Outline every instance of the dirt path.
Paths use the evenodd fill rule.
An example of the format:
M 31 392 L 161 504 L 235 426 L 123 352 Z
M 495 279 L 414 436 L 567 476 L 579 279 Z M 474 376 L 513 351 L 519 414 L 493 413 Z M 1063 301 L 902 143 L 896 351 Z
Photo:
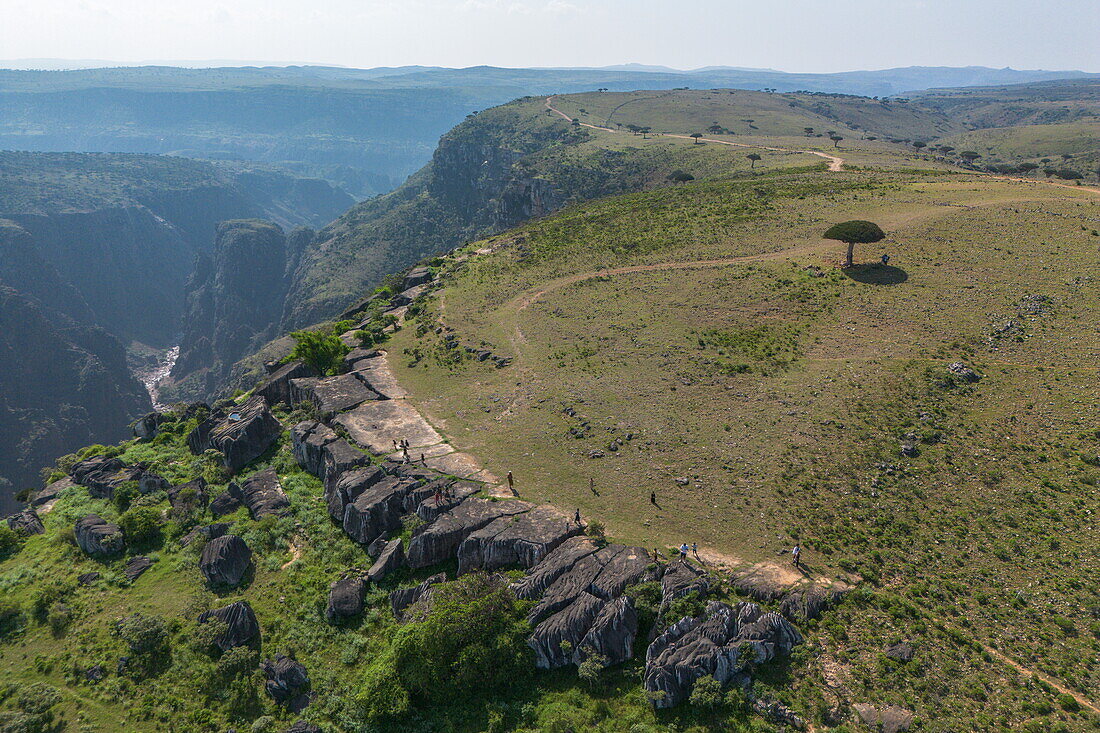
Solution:
M 1033 676 L 1041 680 L 1059 692 L 1073 697 L 1081 707 L 1089 709 L 1096 713 L 1100 714 L 1100 706 L 1073 690 L 1068 688 L 1055 679 L 1043 673 L 1028 668 L 999 651 L 985 644 L 979 643 L 983 650 L 995 658 L 1023 674 Z
M 280 570 L 286 570 L 291 565 L 301 558 L 304 548 L 301 539 L 298 535 L 294 535 L 290 538 L 289 545 L 290 559 L 281 566 Z
M 701 137 L 697 141 L 708 142 L 741 148 L 761 149 L 776 152 L 782 152 L 808 154 L 824 158 L 829 161 L 828 170 L 834 172 L 838 172 L 843 170 L 844 161 L 841 157 L 814 150 L 804 150 L 739 143 L 711 138 Z M 567 120 L 573 121 L 568 115 L 552 106 L 554 96 L 546 97 L 545 104 L 547 109 Z M 619 130 L 587 123 L 579 122 L 582 127 L 618 134 Z M 697 140 L 691 136 L 671 133 L 660 133 L 667 137 L 691 140 Z

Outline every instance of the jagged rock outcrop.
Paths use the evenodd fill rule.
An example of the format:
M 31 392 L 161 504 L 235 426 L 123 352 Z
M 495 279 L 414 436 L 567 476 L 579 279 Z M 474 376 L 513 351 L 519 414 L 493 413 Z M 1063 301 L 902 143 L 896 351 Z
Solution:
M 236 498 L 242 506 L 247 507 L 252 518 L 257 520 L 269 515 L 282 515 L 290 512 L 290 502 L 282 488 L 276 472 L 272 467 L 254 474 L 239 484 L 231 482 L 226 492 Z
M 205 623 L 214 620 L 225 624 L 225 629 L 215 637 L 214 644 L 223 652 L 235 647 L 248 645 L 260 639 L 260 628 L 255 614 L 248 601 L 237 601 L 224 607 L 204 612 L 198 616 L 199 623 Z
M 125 540 L 121 528 L 117 525 L 109 523 L 96 514 L 89 514 L 76 522 L 74 530 L 77 543 L 81 550 L 87 554 L 96 557 L 106 557 L 121 552 L 125 546 Z
M 40 518 L 33 508 L 27 508 L 24 511 L 6 518 L 6 523 L 11 530 L 24 537 L 32 535 L 44 533 L 44 528 Z
M 677 599 L 694 592 L 702 594 L 706 593 L 710 586 L 710 582 L 705 573 L 685 562 L 674 562 L 668 566 L 661 578 L 662 599 L 658 614 L 663 614 L 670 604 Z
M 345 475 L 336 485 L 335 490 L 340 497 L 346 493 L 350 502 L 345 506 L 342 525 L 346 533 L 354 540 L 366 546 L 380 536 L 397 529 L 401 526 L 403 498 L 417 482 L 395 476 L 386 476 L 369 485 L 363 486 L 379 469 L 359 469 Z
M 331 623 L 360 615 L 363 610 L 366 583 L 363 578 L 357 575 L 351 575 L 339 579 L 331 584 L 329 591 L 325 614 L 327 620 Z
M 208 540 L 214 539 L 224 536 L 228 531 L 231 525 L 228 523 L 214 523 L 209 525 L 194 528 L 182 537 L 180 539 L 180 544 L 185 547 L 187 546 L 197 538 L 201 536 Z
M 638 630 L 638 617 L 633 601 L 629 596 L 623 595 L 611 601 L 605 602 L 584 637 L 574 646 L 573 663 L 578 665 L 594 654 L 603 657 L 608 665 L 618 664 L 632 658 L 634 641 Z
M 208 507 L 210 512 L 213 517 L 218 518 L 233 513 L 242 506 L 239 495 L 231 492 L 227 490 L 214 497 L 210 502 Z
M 134 437 L 142 440 L 152 440 L 157 434 L 160 426 L 167 417 L 162 413 L 154 411 L 145 415 L 134 422 L 132 426 L 132 430 Z
M 862 703 L 856 703 L 851 706 L 862 721 L 870 730 L 882 733 L 903 733 L 909 729 L 913 722 L 914 716 L 913 712 L 897 706 L 887 706 L 877 707 L 873 705 Z
M 254 395 L 262 396 L 270 406 L 281 403 L 292 404 L 293 400 L 291 385 L 291 380 L 318 376 L 316 370 L 301 360 L 294 360 L 280 366 L 257 383 L 253 390 Z
M 387 543 L 368 572 L 368 579 L 372 582 L 379 582 L 405 564 L 405 556 L 401 539 L 397 538 Z
M 265 693 L 278 704 L 286 706 L 295 713 L 303 709 L 308 705 L 308 692 L 310 684 L 308 673 L 304 665 L 291 657 L 280 654 L 273 660 L 264 660 L 259 667 L 267 678 L 264 687 Z
M 207 484 L 204 478 L 200 477 L 188 482 L 169 487 L 167 493 L 170 505 L 176 509 L 193 508 L 204 509 L 209 501 L 206 489 Z
M 335 497 L 335 485 L 339 478 L 352 469 L 369 466 L 370 457 L 337 435 L 333 430 L 323 423 L 315 421 L 305 421 L 294 426 L 291 431 L 292 446 L 296 460 L 303 469 L 321 479 L 325 487 L 327 503 L 330 497 Z M 342 521 L 343 506 L 348 502 L 342 494 L 339 500 L 334 498 L 330 508 L 330 513 L 336 521 Z
M 658 708 L 672 707 L 686 700 L 696 680 L 710 674 L 723 685 L 744 674 L 747 665 L 763 663 L 787 654 L 803 640 L 797 630 L 779 614 L 763 611 L 756 603 L 742 602 L 733 607 L 713 600 L 702 617 L 686 617 L 673 624 L 652 642 L 647 650 L 643 686 Z
M 252 554 L 244 540 L 235 535 L 227 534 L 211 540 L 203 547 L 199 562 L 200 571 L 211 585 L 219 586 L 236 587 L 241 583 L 252 564 Z
M 851 588 L 846 585 L 839 583 L 826 587 L 816 585 L 791 591 L 784 596 L 779 609 L 780 613 L 793 622 L 801 622 L 818 619 L 824 611 L 838 603 Z
M 399 620 L 404 620 L 407 608 L 420 601 L 426 601 L 430 598 L 432 586 L 446 581 L 446 576 L 443 572 L 431 576 L 416 586 L 396 590 L 390 593 L 389 598 L 393 615 Z
M 87 488 L 92 496 L 98 498 L 112 498 L 116 489 L 125 482 L 136 482 L 139 492 L 146 494 L 162 489 L 167 489 L 169 485 L 165 479 L 149 471 L 142 465 L 128 465 L 116 457 L 96 456 L 74 464 L 70 471 L 70 475 L 74 482 Z
M 568 539 L 548 555 L 523 578 L 512 585 L 513 590 L 518 598 L 525 600 L 534 600 L 541 596 L 544 591 L 560 577 L 571 570 L 579 561 L 597 551 L 598 547 L 594 541 L 587 537 L 579 536 Z
M 276 441 L 283 429 L 281 424 L 270 411 L 264 397 L 252 396 L 244 404 L 232 409 L 217 412 L 194 429 L 188 436 L 187 440 L 190 450 L 197 455 L 214 448 L 224 454 L 223 462 L 228 469 L 235 472 L 262 454 Z
M 460 503 L 452 510 L 439 515 L 434 521 L 415 530 L 407 553 L 407 562 L 413 569 L 427 567 L 454 557 L 461 543 L 470 535 L 498 518 L 525 513 L 533 508 L 531 504 L 519 501 L 508 501 L 494 502 L 477 498 L 470 498 Z
M 70 477 L 64 477 L 48 484 L 48 485 L 32 494 L 30 500 L 30 504 L 35 507 L 41 507 L 55 501 L 64 490 L 77 485 Z
M 287 729 L 286 729 L 285 733 L 322 733 L 321 728 L 314 724 L 302 720 L 298 720 Z
M 459 574 L 463 574 L 476 568 L 492 570 L 513 566 L 531 568 L 568 538 L 581 533 L 582 528 L 563 513 L 551 507 L 540 506 L 517 516 L 502 516 L 468 535 L 458 548 Z
M 582 590 L 573 598 L 571 603 L 539 624 L 528 639 L 528 645 L 535 651 L 537 668 L 550 669 L 566 665 L 572 661 L 573 650 L 585 636 L 603 607 L 604 601 Z

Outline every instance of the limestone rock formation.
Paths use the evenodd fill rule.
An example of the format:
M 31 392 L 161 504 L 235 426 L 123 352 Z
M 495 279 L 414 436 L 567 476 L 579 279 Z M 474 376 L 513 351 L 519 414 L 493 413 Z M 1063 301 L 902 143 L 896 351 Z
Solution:
M 280 366 L 261 380 L 253 389 L 253 394 L 263 397 L 269 405 L 284 404 L 292 404 L 291 380 L 301 378 L 316 377 L 318 372 L 301 360 L 294 360 Z
M 288 513 L 290 509 L 290 502 L 282 488 L 277 475 L 273 467 L 254 474 L 240 484 L 231 482 L 226 492 L 237 498 L 241 505 L 247 507 L 252 518 L 257 520 L 269 515 L 282 515 Z
M 255 614 L 248 601 L 237 601 L 224 607 L 204 612 L 197 618 L 200 623 L 206 623 L 212 620 L 218 621 L 226 625 L 225 629 L 215 637 L 214 643 L 223 652 L 232 648 L 247 645 L 260 638 L 260 628 Z
M 234 512 L 242 506 L 239 495 L 228 490 L 216 495 L 209 505 L 209 510 L 212 516 L 217 518 Z
M 572 569 L 578 561 L 596 552 L 598 548 L 594 541 L 587 537 L 579 536 L 568 539 L 548 555 L 522 579 L 513 584 L 512 588 L 519 599 L 534 600 L 541 596 L 543 592 L 561 576 Z
M 363 612 L 363 601 L 366 584 L 362 578 L 357 575 L 352 575 L 334 581 L 330 587 L 328 597 L 325 614 L 327 620 L 331 623 L 344 619 L 357 616 Z
M 444 572 L 431 576 L 418 585 L 408 588 L 402 588 L 391 592 L 389 598 L 393 615 L 399 620 L 403 620 L 407 609 L 415 603 L 429 598 L 431 593 L 431 587 L 436 584 L 445 582 L 447 578 Z
M 443 513 L 431 523 L 420 527 L 414 532 L 407 554 L 408 565 L 413 568 L 423 568 L 449 559 L 455 555 L 460 545 L 469 535 L 501 517 L 511 516 L 529 511 L 533 507 L 529 503 L 518 501 L 493 502 L 477 498 L 469 498 L 450 511 Z
M 550 669 L 566 665 L 572 661 L 572 651 L 588 632 L 604 604 L 600 599 L 582 590 L 568 606 L 546 619 L 537 626 L 528 640 L 528 645 L 535 651 L 537 668 Z
M 31 535 L 44 533 L 44 527 L 38 515 L 33 508 L 28 508 L 17 514 L 7 517 L 6 522 L 9 528 L 13 531 L 25 537 Z
M 285 705 L 295 713 L 303 709 L 308 705 L 309 676 L 305 666 L 291 657 L 280 654 L 273 660 L 264 660 L 260 666 L 267 680 L 264 687 L 266 694 L 278 704 Z
M 231 525 L 228 523 L 214 523 L 209 525 L 200 527 L 196 527 L 180 538 L 180 544 L 186 547 L 198 537 L 202 536 L 209 540 L 224 536 L 228 531 Z
M 661 578 L 662 599 L 659 611 L 659 615 L 663 613 L 674 600 L 693 592 L 704 593 L 709 589 L 710 585 L 708 578 L 702 571 L 684 562 L 675 562 L 668 566 Z
M 142 556 L 136 556 L 128 560 L 122 571 L 123 575 L 131 582 L 136 581 L 145 572 L 152 567 L 153 563 L 150 558 Z
M 52 482 L 45 487 L 32 494 L 30 504 L 35 507 L 41 507 L 55 501 L 64 490 L 77 484 L 69 477 L 65 477 Z
M 108 523 L 96 514 L 89 514 L 76 522 L 75 529 L 75 535 L 78 545 L 86 554 L 98 557 L 104 557 L 118 553 L 124 549 L 125 543 L 122 531 L 117 525 Z
M 187 439 L 190 450 L 197 455 L 212 448 L 223 453 L 225 467 L 235 472 L 265 452 L 281 434 L 282 426 L 270 411 L 264 397 L 252 396 L 244 404 L 230 410 L 219 411 L 194 429 Z
M 367 576 L 370 581 L 377 583 L 404 565 L 405 557 L 401 538 L 396 538 L 386 544 L 384 548 L 369 570 Z
M 745 674 L 745 669 L 749 663 L 763 663 L 787 654 L 803 640 L 797 630 L 779 614 L 764 611 L 755 603 L 743 602 L 733 607 L 719 602 L 710 602 L 703 617 L 686 617 L 675 623 L 653 641 L 647 650 L 643 686 L 658 708 L 672 707 L 684 701 L 698 678 L 709 674 L 724 685 Z
M 116 489 L 124 483 L 131 482 L 137 483 L 139 491 L 144 494 L 168 487 L 168 482 L 157 474 L 147 471 L 143 465 L 128 465 L 116 457 L 95 456 L 74 464 L 70 471 L 70 476 L 76 484 L 86 487 L 92 496 L 98 498 L 112 498 Z
M 366 466 L 343 473 L 337 480 L 326 482 L 324 494 L 327 507 L 331 518 L 338 523 L 344 524 L 347 507 L 369 489 L 377 484 L 387 477 L 382 468 L 375 466 Z
M 568 538 L 581 533 L 582 528 L 565 515 L 552 507 L 540 506 L 517 516 L 502 516 L 468 535 L 458 548 L 459 574 L 478 568 L 492 570 L 513 566 L 531 568 Z
M 623 595 L 614 600 L 605 602 L 584 637 L 574 646 L 573 663 L 579 665 L 593 654 L 599 655 L 606 659 L 608 665 L 619 664 L 633 657 L 633 647 L 638 628 L 638 616 L 632 600 L 629 596 Z
M 416 484 L 412 481 L 389 475 L 362 489 L 361 479 L 380 469 L 361 469 L 345 475 L 336 485 L 337 494 L 341 496 L 346 491 L 350 501 L 345 507 L 342 525 L 346 533 L 354 540 L 366 546 L 380 536 L 401 526 L 402 505 L 405 494 Z M 358 490 L 362 491 L 352 500 L 352 495 Z
M 240 584 L 252 563 L 251 552 L 246 543 L 239 536 L 227 534 L 209 541 L 204 547 L 200 557 L 199 568 L 206 579 L 211 585 L 235 587 Z
M 166 418 L 164 414 L 156 411 L 153 411 L 140 418 L 133 423 L 132 430 L 134 437 L 143 440 L 152 440 L 157 434 L 160 426 Z
M 290 391 L 294 403 L 311 402 L 315 404 L 322 415 L 327 419 L 342 412 L 352 409 L 365 402 L 383 399 L 382 395 L 373 389 L 365 376 L 356 371 L 345 374 L 321 378 L 298 378 L 290 380 Z
M 206 489 L 207 484 L 204 478 L 200 477 L 194 480 L 167 488 L 168 500 L 174 509 L 192 508 L 202 509 L 206 507 L 208 500 Z

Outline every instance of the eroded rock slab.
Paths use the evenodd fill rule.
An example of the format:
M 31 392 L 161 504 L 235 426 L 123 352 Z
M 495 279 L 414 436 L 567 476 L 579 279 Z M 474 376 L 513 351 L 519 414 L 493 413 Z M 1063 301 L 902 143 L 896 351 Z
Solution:
M 200 527 L 196 527 L 180 538 L 180 544 L 185 547 L 187 546 L 197 538 L 201 536 L 208 540 L 215 539 L 225 535 L 228 531 L 231 525 L 228 523 L 215 523 Z
M 240 484 L 231 483 L 227 492 L 236 497 L 241 504 L 247 507 L 252 518 L 257 520 L 269 515 L 281 516 L 287 514 L 290 509 L 290 502 L 282 488 L 277 475 L 274 469 L 266 469 L 251 476 Z
M 45 487 L 34 493 L 30 502 L 33 507 L 40 507 L 43 512 L 46 512 L 60 496 L 61 492 L 70 487 L 78 485 L 69 476 L 52 482 Z
M 403 620 L 407 609 L 416 602 L 423 600 L 427 600 L 430 596 L 432 586 L 447 581 L 444 572 L 431 576 L 418 585 L 408 588 L 402 588 L 391 592 L 389 597 L 393 615 L 399 620 Z
M 17 514 L 12 515 L 6 518 L 6 522 L 9 528 L 14 532 L 25 537 L 32 535 L 44 533 L 44 527 L 38 515 L 33 508 L 28 508 Z
M 150 558 L 142 556 L 136 556 L 128 560 L 122 571 L 123 575 L 131 582 L 135 581 L 149 569 L 154 565 Z
M 295 360 L 281 366 L 273 372 L 269 374 L 254 387 L 253 394 L 263 397 L 270 406 L 281 403 L 292 405 L 291 380 L 299 378 L 316 377 L 318 373 L 302 360 Z
M 593 654 L 601 656 L 606 659 L 606 665 L 618 664 L 632 658 L 634 641 L 638 630 L 638 617 L 633 601 L 629 596 L 623 595 L 614 600 L 605 602 L 583 638 L 574 646 L 573 663 L 579 665 Z
M 246 543 L 239 536 L 227 534 L 209 541 L 204 547 L 200 556 L 199 567 L 206 580 L 213 585 L 235 587 L 240 584 L 252 563 L 252 554 Z
M 578 536 L 567 539 L 540 562 L 522 579 L 513 584 L 512 588 L 517 597 L 524 600 L 533 600 L 537 598 L 562 575 L 571 570 L 578 561 L 596 552 L 598 548 L 594 541 L 586 537 Z
M 534 508 L 531 504 L 519 501 L 508 501 L 494 502 L 477 498 L 470 498 L 458 504 L 453 510 L 440 514 L 432 523 L 418 528 L 412 537 L 407 555 L 408 565 L 413 568 L 427 567 L 454 557 L 461 543 L 471 534 L 498 518 L 525 513 Z
M 661 578 L 662 599 L 659 613 L 663 613 L 666 608 L 675 600 L 693 592 L 704 593 L 710 588 L 710 582 L 706 575 L 700 570 L 684 562 L 674 562 L 668 566 Z
M 565 515 L 552 507 L 538 506 L 520 515 L 500 517 L 468 535 L 458 548 L 459 574 L 478 568 L 492 570 L 515 566 L 527 569 L 534 566 L 568 538 L 581 533 L 582 528 Z
M 333 482 L 327 482 L 324 491 L 325 500 L 331 518 L 342 525 L 344 521 L 346 507 L 372 486 L 373 486 L 388 476 L 382 468 L 374 466 L 367 466 L 346 472 Z
M 206 490 L 207 482 L 201 477 L 192 481 L 169 487 L 167 491 L 169 502 L 174 509 L 183 509 L 188 507 L 201 509 L 207 507 L 208 499 Z
M 604 604 L 599 598 L 582 591 L 569 605 L 538 624 L 527 644 L 535 651 L 537 668 L 550 669 L 564 666 L 572 661 L 572 652 L 588 632 Z
M 393 451 L 393 440 L 409 440 L 410 452 L 415 453 L 417 448 L 429 446 L 443 442 L 442 437 L 430 426 L 413 406 L 404 400 L 381 400 L 365 403 L 354 409 L 337 416 L 334 421 L 343 426 L 354 441 L 377 455 L 383 455 Z
M 405 564 L 405 556 L 401 538 L 397 538 L 388 542 L 368 572 L 368 580 L 377 583 L 394 572 Z
M 295 404 L 308 401 L 314 403 L 325 419 L 356 407 L 364 402 L 384 399 L 381 395 L 371 387 L 365 376 L 356 371 L 341 375 L 321 378 L 294 379 L 290 381 L 291 392 Z
M 105 557 L 122 551 L 126 545 L 121 528 L 117 525 L 108 523 L 97 514 L 89 514 L 76 522 L 74 530 L 77 544 L 86 554 L 97 557 Z
M 235 647 L 244 646 L 260 639 L 260 628 L 254 612 L 247 601 L 237 601 L 224 607 L 204 612 L 198 616 L 199 623 L 205 623 L 214 620 L 225 624 L 225 629 L 215 637 L 214 644 L 223 652 Z
M 310 684 L 308 673 L 304 665 L 291 657 L 280 654 L 273 660 L 266 660 L 259 665 L 266 678 L 265 693 L 278 704 L 284 705 L 293 712 L 298 712 L 308 705 L 308 692 Z
M 401 527 L 402 506 L 405 494 L 416 484 L 411 481 L 393 476 L 387 476 L 370 486 L 348 503 L 344 510 L 343 525 L 344 530 L 352 539 L 365 545 L 370 543 L 380 536 Z

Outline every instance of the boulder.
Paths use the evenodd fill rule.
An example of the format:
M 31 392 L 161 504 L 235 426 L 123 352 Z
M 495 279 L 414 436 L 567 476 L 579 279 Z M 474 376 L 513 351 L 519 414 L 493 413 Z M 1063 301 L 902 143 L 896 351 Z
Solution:
M 573 663 L 579 665 L 593 653 L 606 658 L 606 665 L 618 664 L 632 658 L 634 641 L 638 630 L 638 617 L 632 598 L 624 595 L 612 601 L 605 602 L 585 635 L 574 648 Z
M 370 465 L 370 458 L 360 450 L 341 438 L 329 444 L 324 451 L 322 471 L 319 477 L 326 487 L 335 484 L 343 474 L 356 468 L 366 467 Z
M 459 575 L 477 568 L 492 570 L 515 566 L 530 569 L 568 538 L 580 534 L 582 528 L 558 510 L 548 506 L 538 506 L 520 515 L 500 517 L 468 535 L 458 548 Z
M 124 536 L 121 529 L 117 525 L 108 523 L 99 516 L 94 514 L 90 514 L 77 521 L 75 525 L 75 535 L 78 546 L 88 555 L 99 557 L 105 557 L 122 551 L 125 546 Z
M 92 497 L 109 499 L 113 497 L 115 489 L 123 483 L 131 481 L 138 482 L 143 472 L 141 468 L 136 466 L 129 466 L 119 459 L 102 456 L 95 456 L 75 464 L 70 470 L 70 475 L 76 484 L 86 487 Z
M 571 604 L 542 621 L 535 628 L 527 643 L 535 651 L 536 667 L 543 669 L 551 669 L 564 666 L 572 661 L 573 651 L 586 635 L 605 603 L 589 593 L 582 591 Z
M 168 418 L 163 414 L 155 411 L 149 413 L 138 419 L 132 425 L 132 432 L 135 438 L 143 440 L 152 440 L 157 434 L 159 430 L 159 426 Z
M 572 569 L 579 560 L 595 553 L 598 549 L 594 541 L 586 537 L 579 536 L 567 539 L 540 562 L 522 579 L 513 584 L 512 588 L 517 597 L 524 600 L 533 600 L 541 596 L 544 591 L 561 576 Z
M 286 729 L 285 733 L 322 733 L 322 729 L 316 725 L 302 720 L 298 720 L 287 729 Z
M 294 360 L 280 366 L 270 373 L 253 388 L 253 394 L 263 397 L 269 406 L 281 403 L 292 405 L 292 398 L 290 381 L 297 378 L 312 377 L 318 376 L 316 371 L 302 360 Z
M 365 360 L 376 358 L 381 355 L 378 350 L 359 347 L 351 350 L 344 358 L 344 364 L 348 371 L 359 371 L 364 365 L 359 362 L 367 363 Z
M 789 592 L 783 599 L 780 605 L 779 612 L 793 622 L 805 621 L 818 619 L 825 610 L 834 605 L 851 589 L 841 583 L 830 587 L 814 586 Z
M 269 468 L 254 474 L 240 484 L 230 483 L 228 493 L 236 497 L 241 504 L 247 507 L 252 518 L 257 520 L 269 515 L 281 516 L 290 512 L 290 503 L 280 484 L 277 474 L 273 468 Z
M 351 372 L 346 374 L 316 379 L 295 379 L 290 382 L 291 390 L 295 404 L 308 401 L 314 403 L 325 419 L 354 408 L 365 402 L 384 399 L 377 391 L 372 388 L 365 375 L 358 372 Z
M 44 527 L 38 515 L 33 508 L 26 508 L 25 510 L 17 514 L 12 515 L 6 518 L 7 525 L 11 530 L 24 537 L 32 535 L 44 533 Z
M 35 507 L 41 507 L 45 505 L 51 505 L 57 499 L 62 491 L 72 486 L 78 485 L 69 477 L 65 477 L 56 481 L 52 482 L 32 495 L 30 504 Z
M 744 677 L 748 665 L 763 663 L 788 654 L 802 639 L 796 629 L 777 613 L 765 612 L 755 603 L 741 602 L 734 607 L 718 602 L 711 602 L 703 616 L 697 618 L 687 617 L 675 623 L 653 641 L 647 650 L 643 686 L 658 708 L 671 708 L 687 699 L 697 678 L 710 674 L 723 685 L 737 677 Z M 752 659 L 741 656 L 751 651 Z
M 129 559 L 122 570 L 123 575 L 131 582 L 135 581 L 146 571 L 153 566 L 153 562 L 150 558 L 142 556 L 137 556 Z
M 208 525 L 194 528 L 182 537 L 180 539 L 180 545 L 186 547 L 198 537 L 202 536 L 209 540 L 215 539 L 224 536 L 228 531 L 231 525 L 230 523 L 215 523 Z
M 235 535 L 227 534 L 209 541 L 204 547 L 200 556 L 199 567 L 206 580 L 212 585 L 234 587 L 238 586 L 251 566 L 251 551 L 243 540 Z
M 361 577 L 353 575 L 339 579 L 330 585 L 325 615 L 327 620 L 331 623 L 344 619 L 357 616 L 363 612 L 363 602 L 366 583 Z
M 608 600 L 618 597 L 628 586 L 644 581 L 656 579 L 657 568 L 651 569 L 649 556 L 644 548 L 618 545 L 610 545 L 597 551 L 595 557 L 604 563 L 604 567 L 596 578 L 592 581 L 590 592 L 603 599 Z
M 459 482 L 452 484 L 450 479 L 437 479 L 409 493 L 405 501 L 405 511 L 415 513 L 423 522 L 432 522 L 443 513 L 450 512 L 463 501 L 478 493 L 482 489 L 479 485 L 468 482 Z M 436 487 L 440 488 L 449 487 L 449 496 L 445 496 L 437 503 L 434 497 Z
M 895 706 L 888 706 L 880 708 L 869 704 L 856 703 L 851 706 L 860 718 L 869 729 L 883 733 L 903 733 L 909 729 L 915 716 L 911 711 Z
M 166 479 L 154 473 L 147 470 L 141 469 L 138 479 L 138 489 L 141 494 L 149 494 L 155 491 L 162 490 L 167 490 L 170 486 L 170 482 Z
M 974 383 L 981 380 L 982 376 L 964 363 L 957 361 L 948 365 L 947 370 L 952 377 L 968 383 Z
M 223 652 L 233 648 L 247 645 L 260 638 L 260 629 L 255 615 L 248 601 L 237 601 L 224 607 L 204 612 L 198 618 L 199 623 L 204 623 L 214 620 L 224 623 L 227 627 L 215 637 L 214 644 Z
M 101 577 L 101 573 L 93 571 L 79 575 L 77 579 L 78 584 L 82 586 L 86 586 L 90 585 L 96 581 Z
M 371 581 L 377 583 L 404 565 L 405 561 L 405 555 L 403 551 L 402 541 L 400 537 L 388 542 L 369 570 L 367 578 Z
M 215 496 L 209 505 L 209 510 L 212 516 L 216 518 L 233 513 L 243 505 L 237 495 L 229 491 L 225 491 Z
M 303 709 L 308 705 L 309 678 L 306 667 L 291 657 L 279 654 L 274 661 L 266 660 L 261 663 L 260 667 L 267 679 L 264 687 L 266 694 L 278 704 L 285 705 L 295 713 Z
M 428 267 L 424 266 L 414 268 L 408 272 L 402 282 L 400 290 L 404 291 L 417 286 L 430 282 L 433 278 L 431 271 Z
M 552 583 L 548 586 L 537 602 L 528 613 L 528 620 L 535 626 L 543 619 L 558 613 L 566 608 L 583 594 L 587 593 L 593 581 L 603 569 L 603 562 L 598 556 L 598 552 L 583 557 L 576 561 L 568 571 L 563 573 Z
M 471 534 L 499 518 L 524 513 L 533 508 L 531 504 L 519 501 L 506 501 L 494 502 L 477 498 L 470 498 L 460 503 L 451 510 L 442 514 L 431 523 L 417 528 L 412 537 L 407 555 L 408 565 L 413 568 L 427 567 L 453 558 L 462 542 Z
M 389 540 L 383 535 L 372 542 L 366 547 L 366 551 L 369 557 L 376 561 L 378 558 L 389 543 Z
M 327 507 L 331 518 L 342 525 L 345 518 L 345 511 L 349 504 L 355 500 L 366 491 L 386 478 L 386 473 L 378 466 L 366 466 L 344 473 L 334 482 L 326 484 L 324 494 Z
M 204 478 L 200 477 L 185 483 L 170 487 L 166 490 L 170 505 L 176 509 L 182 509 L 191 508 L 202 509 L 206 507 L 208 502 L 208 496 L 206 490 L 207 483 Z
M 914 649 L 909 643 L 901 642 L 887 647 L 884 652 L 887 657 L 896 661 L 904 663 L 908 663 L 913 659 L 914 653 Z
M 255 394 L 235 409 L 218 411 L 192 431 L 187 438 L 189 449 L 197 455 L 209 449 L 215 449 L 223 453 L 223 464 L 230 470 L 235 472 L 265 452 L 280 435 L 283 427 L 270 411 L 264 398 Z
M 414 483 L 398 477 L 388 476 L 368 486 L 345 507 L 342 526 L 347 534 L 354 540 L 365 545 L 369 544 L 380 536 L 401 527 L 402 505 L 404 496 Z M 338 489 L 342 486 L 348 490 L 350 499 L 353 487 L 345 483 L 343 479 L 361 472 L 355 471 L 350 474 L 346 474 L 337 485 Z M 363 469 L 367 471 L 378 469 Z
M 297 423 L 290 431 L 293 453 L 297 462 L 302 469 L 319 478 L 323 477 L 324 456 L 324 448 L 340 438 L 329 426 L 318 421 L 310 420 Z
M 393 615 L 399 620 L 403 620 L 405 611 L 412 605 L 422 600 L 427 600 L 430 596 L 431 586 L 447 581 L 444 572 L 431 576 L 417 586 L 399 589 L 390 593 L 389 598 Z

